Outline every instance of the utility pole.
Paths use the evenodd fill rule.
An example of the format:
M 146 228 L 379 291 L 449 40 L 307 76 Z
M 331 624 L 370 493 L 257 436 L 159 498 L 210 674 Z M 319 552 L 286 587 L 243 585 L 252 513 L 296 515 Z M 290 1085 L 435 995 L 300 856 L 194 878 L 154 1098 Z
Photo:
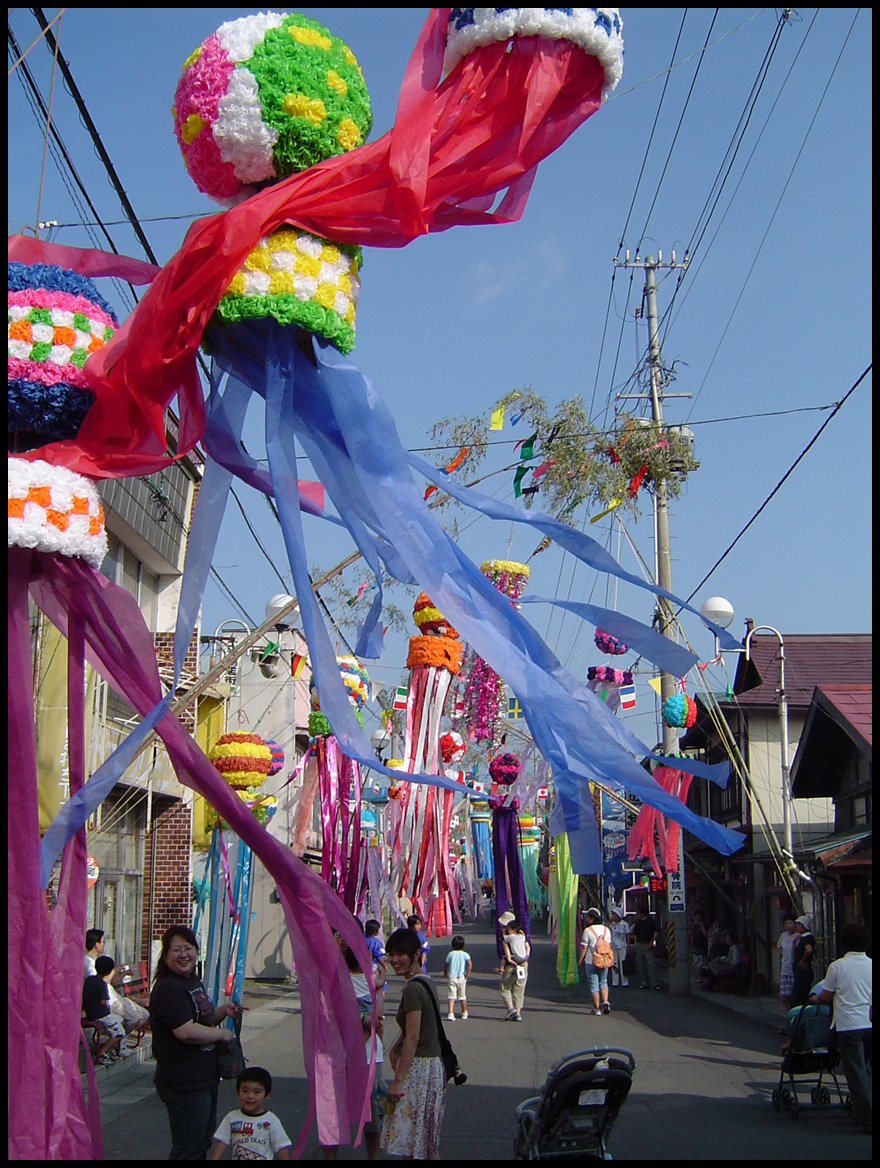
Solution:
M 670 262 L 663 262 L 662 253 L 630 261 L 628 250 L 622 267 L 643 269 L 645 274 L 644 300 L 648 326 L 648 347 L 649 395 L 653 421 L 663 430 L 663 402 L 665 397 L 689 397 L 689 394 L 664 394 L 666 380 L 660 353 L 656 274 L 658 269 L 683 270 L 688 267 L 688 256 L 679 264 L 673 251 Z M 689 995 L 689 953 L 683 840 L 680 832 L 677 871 L 667 873 L 669 922 L 667 928 L 670 954 L 669 979 L 670 992 L 679 995 Z M 657 584 L 668 592 L 672 590 L 666 479 L 657 479 L 654 484 L 655 572 Z M 670 603 L 665 597 L 658 597 L 657 606 L 659 629 L 662 635 L 676 641 L 674 617 Z M 664 723 L 662 729 L 663 754 L 674 755 L 678 750 L 678 732 Z M 661 703 L 675 693 L 675 679 L 665 671 L 660 677 Z M 646 395 L 619 395 L 623 397 L 643 397 Z

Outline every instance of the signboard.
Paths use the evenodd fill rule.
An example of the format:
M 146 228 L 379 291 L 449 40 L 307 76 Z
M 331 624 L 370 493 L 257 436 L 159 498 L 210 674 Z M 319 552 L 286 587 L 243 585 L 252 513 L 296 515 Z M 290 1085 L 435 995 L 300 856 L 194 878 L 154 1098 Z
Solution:
M 683 852 L 679 845 L 678 864 L 676 869 L 667 873 L 667 890 L 668 912 L 673 913 L 686 913 L 686 897 Z

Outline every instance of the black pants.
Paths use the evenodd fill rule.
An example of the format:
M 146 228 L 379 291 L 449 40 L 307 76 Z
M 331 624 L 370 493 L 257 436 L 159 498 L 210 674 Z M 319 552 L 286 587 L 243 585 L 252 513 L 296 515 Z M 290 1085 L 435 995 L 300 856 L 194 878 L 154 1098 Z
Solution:
M 170 1089 L 156 1085 L 156 1090 L 168 1113 L 172 1144 L 169 1160 L 205 1160 L 212 1145 L 213 1135 L 217 1128 L 217 1110 L 218 1086 L 208 1089 L 183 1091 Z

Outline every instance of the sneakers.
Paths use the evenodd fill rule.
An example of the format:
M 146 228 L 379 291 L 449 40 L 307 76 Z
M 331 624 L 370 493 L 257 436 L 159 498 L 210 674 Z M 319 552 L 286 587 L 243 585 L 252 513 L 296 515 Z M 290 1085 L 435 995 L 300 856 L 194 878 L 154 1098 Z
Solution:
M 512 1019 L 513 1021 L 517 1022 L 521 1022 L 523 1021 L 522 1017 L 520 1013 L 515 1013 Z
M 449 1013 L 447 1016 L 447 1021 L 452 1022 L 456 1021 L 454 1013 Z
M 601 1004 L 601 1010 L 602 1014 L 610 1014 L 611 1010 L 610 1003 L 606 1002 Z
M 462 1013 L 461 1018 L 463 1020 L 467 1020 L 469 1016 L 468 1011 L 467 1013 L 466 1011 Z
M 597 1007 L 593 1007 L 591 1011 L 591 1016 L 602 1016 L 603 1010 Z
M 516 1020 L 517 1014 L 514 1009 L 509 1009 L 504 1019 L 506 1021 L 512 1021 Z
M 121 1059 L 125 1059 L 131 1056 L 135 1053 L 134 1049 L 127 1046 L 119 1046 L 117 1054 L 117 1058 Z

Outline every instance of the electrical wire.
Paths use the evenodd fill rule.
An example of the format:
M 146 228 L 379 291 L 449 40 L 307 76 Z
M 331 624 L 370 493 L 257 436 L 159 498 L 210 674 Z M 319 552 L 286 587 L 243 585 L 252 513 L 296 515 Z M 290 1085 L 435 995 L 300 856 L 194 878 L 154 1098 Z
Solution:
M 829 417 L 825 419 L 819 429 L 756 511 L 686 599 L 689 602 L 726 558 L 774 497 L 817 441 L 826 428 L 862 382 L 872 370 L 872 363 L 870 363 L 840 401 L 836 404 Z

